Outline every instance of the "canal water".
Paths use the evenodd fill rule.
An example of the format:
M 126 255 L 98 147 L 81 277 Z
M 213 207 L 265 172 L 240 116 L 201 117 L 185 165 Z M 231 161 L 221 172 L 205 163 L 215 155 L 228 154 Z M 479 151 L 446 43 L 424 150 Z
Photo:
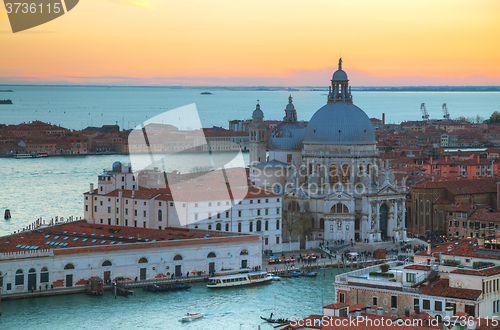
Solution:
M 194 329 L 198 330 L 213 329 L 257 329 L 260 324 L 262 330 L 273 329 L 272 325 L 261 320 L 259 316 L 268 317 L 272 313 L 278 318 L 306 317 L 312 314 L 322 314 L 322 306 L 335 302 L 333 281 L 338 269 L 334 268 L 320 269 L 317 278 L 296 278 L 286 279 L 263 286 L 244 288 L 208 289 L 205 283 L 193 283 L 191 289 L 183 292 L 161 293 L 151 293 L 136 289 L 133 296 L 115 298 L 107 290 L 103 296 L 90 296 L 78 294 L 41 298 L 2 301 L 2 315 L 0 319 L 0 329 L 35 329 L 39 330 L 50 329 L 154 329 Z M 190 322 L 181 322 L 180 318 L 187 312 L 202 312 L 206 317 Z

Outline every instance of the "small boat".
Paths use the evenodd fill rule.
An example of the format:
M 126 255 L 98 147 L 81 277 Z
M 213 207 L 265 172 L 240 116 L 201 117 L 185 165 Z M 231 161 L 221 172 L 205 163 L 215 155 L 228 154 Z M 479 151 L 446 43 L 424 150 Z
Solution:
M 267 318 L 260 316 L 261 319 L 269 323 L 278 323 L 280 324 L 285 323 L 290 321 L 288 319 L 284 319 L 280 318 L 280 319 Z
M 210 92 L 203 92 L 199 94 L 203 95 L 212 95 L 212 93 Z
M 191 286 L 177 283 L 171 283 L 173 284 L 164 285 L 160 286 L 155 284 L 151 286 L 148 286 L 144 287 L 144 290 L 150 292 L 160 292 L 179 291 L 186 290 L 190 288 L 191 288 Z
M 310 272 L 306 272 L 302 273 L 302 276 L 307 277 L 315 277 L 317 276 L 317 272 L 308 271 Z
M 278 275 L 281 277 L 288 278 L 296 277 L 300 277 L 302 274 L 302 273 L 294 271 L 291 271 L 289 272 Z
M 12 101 L 13 100 L 8 99 L 6 100 L 0 100 L 0 104 L 13 104 Z
M 182 320 L 183 322 L 190 321 L 204 317 L 204 314 L 202 313 L 188 313 L 182 317 Z
M 266 275 L 271 277 L 273 281 L 280 281 L 280 277 L 272 273 L 269 273 Z

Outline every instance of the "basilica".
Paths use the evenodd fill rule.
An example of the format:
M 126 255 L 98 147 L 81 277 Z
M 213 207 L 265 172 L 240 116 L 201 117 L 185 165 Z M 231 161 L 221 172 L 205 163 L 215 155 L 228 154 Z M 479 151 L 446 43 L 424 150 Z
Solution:
M 264 114 L 258 103 L 252 115 L 252 122 L 249 126 L 250 140 L 250 178 L 257 186 L 283 195 L 283 240 L 300 241 L 302 246 L 305 240 L 321 240 L 328 242 L 339 240 L 350 241 L 375 242 L 390 239 L 397 241 L 406 239 L 405 216 L 405 182 L 398 183 L 388 165 L 379 159 L 374 128 L 366 113 L 354 104 L 347 74 L 342 68 L 341 58 L 337 70 L 333 75 L 326 105 L 315 112 L 306 127 L 298 121 L 295 107 L 291 95 L 285 109 L 285 116 L 282 122 L 273 129 L 266 144 L 267 127 L 264 122 Z

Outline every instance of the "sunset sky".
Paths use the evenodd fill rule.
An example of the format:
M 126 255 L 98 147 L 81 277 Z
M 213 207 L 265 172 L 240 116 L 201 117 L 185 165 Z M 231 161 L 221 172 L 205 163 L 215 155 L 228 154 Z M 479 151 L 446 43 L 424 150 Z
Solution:
M 248 1 L 204 0 L 81 0 L 77 6 L 65 15 L 43 25 L 18 33 L 12 33 L 4 7 L 0 4 L 0 84 L 101 84 L 124 85 L 281 85 L 286 86 L 327 85 L 341 55 L 353 86 L 408 85 L 500 85 L 500 1 L 496 0 L 376 0 L 337 1 L 333 0 L 299 1 L 261 0 Z

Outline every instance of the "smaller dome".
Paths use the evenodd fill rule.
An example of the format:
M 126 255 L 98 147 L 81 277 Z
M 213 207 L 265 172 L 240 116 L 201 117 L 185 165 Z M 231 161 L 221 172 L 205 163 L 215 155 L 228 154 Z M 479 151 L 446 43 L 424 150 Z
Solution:
M 261 118 L 265 117 L 264 116 L 264 115 L 261 109 L 260 110 L 260 105 L 261 104 L 257 103 L 256 108 L 253 112 L 252 117 Z
M 121 162 L 117 161 L 115 162 L 114 162 L 112 166 L 113 172 L 121 172 L 122 170 L 122 166 Z
M 291 103 L 287 104 L 287 105 L 285 109 L 286 110 L 292 111 L 296 109 L 295 108 L 293 104 L 294 103 Z
M 305 127 L 301 123 L 297 122 L 283 122 L 278 124 L 271 133 L 268 143 L 269 150 L 302 150 L 303 144 L 305 133 Z
M 332 80 L 341 81 L 347 81 L 348 79 L 346 72 L 340 69 L 334 72 L 333 76 Z

